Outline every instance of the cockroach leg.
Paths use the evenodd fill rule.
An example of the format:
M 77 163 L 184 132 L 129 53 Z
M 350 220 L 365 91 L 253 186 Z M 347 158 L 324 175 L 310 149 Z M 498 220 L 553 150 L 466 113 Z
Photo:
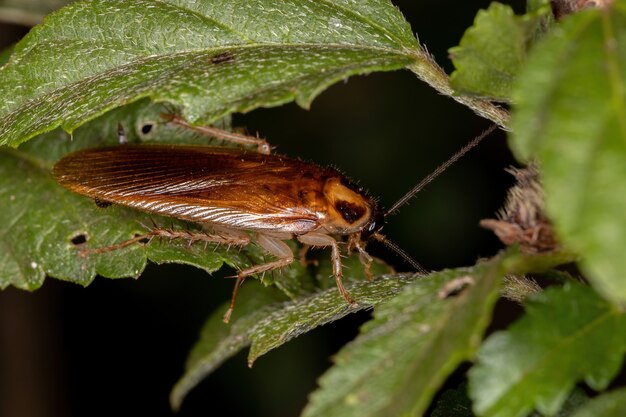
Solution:
M 303 245 L 299 251 L 299 256 L 300 264 L 304 267 L 306 267 L 308 264 L 308 260 L 307 262 L 306 256 L 310 247 L 307 245 Z
M 256 146 L 257 152 L 265 155 L 269 155 L 271 151 L 271 147 L 266 140 L 260 138 L 229 131 L 210 126 L 193 126 L 176 114 L 163 114 L 162 116 L 170 123 L 193 131 L 198 133 L 232 143 L 245 146 Z
M 184 240 L 188 241 L 190 245 L 199 242 L 203 242 L 217 244 L 226 244 L 231 245 L 244 246 L 250 243 L 250 239 L 248 235 L 215 234 L 211 234 L 204 232 L 194 232 L 186 230 L 182 231 L 163 229 L 155 229 L 145 233 L 134 237 L 120 243 L 99 248 L 85 249 L 81 249 L 79 252 L 81 256 L 86 256 L 94 254 L 99 254 L 122 249 L 137 243 L 144 241 L 150 242 L 154 237 L 161 237 L 173 240 Z
M 311 246 L 307 245 L 303 245 L 301 249 L 299 251 L 299 260 L 301 264 L 303 267 L 307 267 L 309 265 L 318 266 L 319 262 L 315 259 L 307 259 L 306 256 Z
M 371 266 L 373 262 L 373 259 L 365 249 L 364 243 L 361 239 L 360 234 L 356 233 L 348 236 L 348 251 L 350 252 L 356 249 L 359 254 L 359 262 L 363 265 L 366 276 L 369 281 L 373 280 L 373 275 L 371 272 Z
M 251 275 L 260 274 L 287 266 L 293 262 L 294 258 L 292 250 L 286 243 L 279 239 L 259 232 L 256 236 L 255 241 L 261 248 L 277 258 L 276 260 L 262 264 L 253 266 L 237 272 L 237 279 L 232 293 L 230 305 L 223 317 L 223 322 L 228 323 L 235 306 L 236 298 L 238 290 L 244 282 L 245 278 Z
M 90 248 L 80 249 L 79 252 L 80 256 L 89 256 L 89 255 L 105 253 L 122 249 L 132 245 L 140 242 L 146 239 L 150 240 L 156 235 L 150 232 L 149 233 L 138 235 L 132 238 L 117 244 L 96 248 Z
M 108 202 L 97 197 L 93 199 L 97 207 L 102 208 L 106 208 L 112 205 L 112 203 Z
M 337 287 L 342 297 L 350 304 L 354 304 L 354 301 L 345 288 L 342 281 L 343 274 L 342 269 L 341 255 L 337 241 L 332 236 L 320 233 L 311 232 L 297 237 L 300 242 L 307 245 L 315 247 L 331 247 L 331 259 L 333 267 L 333 275 L 335 279 Z
M 293 253 L 290 247 L 280 239 L 272 237 L 262 233 L 258 233 L 256 237 L 255 242 L 263 249 L 277 258 L 276 260 L 262 264 L 253 266 L 238 272 L 237 276 L 243 278 L 248 276 L 265 272 L 284 267 L 292 263 L 294 259 Z
M 227 324 L 229 323 L 232 313 L 234 310 L 237 294 L 239 289 L 243 283 L 246 277 L 237 277 L 237 279 L 234 286 L 229 307 L 223 317 L 223 322 Z
M 368 280 L 370 281 L 373 279 L 373 275 L 371 271 L 371 266 L 373 262 L 373 258 L 367 253 L 363 247 L 359 243 L 356 247 L 359 254 L 359 259 L 364 268 L 364 271 Z

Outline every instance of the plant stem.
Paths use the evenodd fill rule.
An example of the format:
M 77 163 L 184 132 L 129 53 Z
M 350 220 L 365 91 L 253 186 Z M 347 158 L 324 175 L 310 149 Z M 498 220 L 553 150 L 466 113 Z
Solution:
M 449 83 L 449 77 L 425 49 L 420 49 L 417 53 L 415 61 L 407 67 L 418 76 L 417 77 L 430 85 L 442 94 L 451 97 L 456 101 L 468 107 L 480 116 L 490 120 L 498 125 L 505 130 L 508 130 L 507 126 L 509 119 L 509 112 L 487 100 L 475 98 L 467 96 L 456 95 Z

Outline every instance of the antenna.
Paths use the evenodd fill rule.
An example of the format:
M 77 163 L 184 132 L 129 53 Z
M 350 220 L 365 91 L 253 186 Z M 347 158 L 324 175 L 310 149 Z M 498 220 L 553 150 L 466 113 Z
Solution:
M 375 232 L 372 236 L 374 239 L 381 242 L 387 247 L 393 251 L 401 257 L 408 263 L 418 272 L 423 275 L 427 275 L 429 272 L 396 244 L 385 237 L 385 236 Z
M 483 139 L 494 131 L 498 127 L 495 123 L 458 151 L 450 158 L 445 162 L 439 166 L 422 180 L 408 192 L 391 206 L 392 207 L 385 212 L 385 217 L 394 213 L 403 205 L 412 198 L 427 185 L 431 182 L 452 165 L 456 162 L 474 147 L 480 143 Z M 380 240 L 394 250 L 393 248 L 385 243 L 385 240 Z

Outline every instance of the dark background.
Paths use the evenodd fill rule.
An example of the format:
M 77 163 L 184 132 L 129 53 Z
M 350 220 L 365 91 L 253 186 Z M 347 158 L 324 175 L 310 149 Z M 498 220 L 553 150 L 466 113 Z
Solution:
M 111 280 L 99 278 L 87 288 L 50 279 L 36 292 L 28 293 L 10 288 L 0 293 L 0 417 L 135 415 L 172 416 L 168 403 L 169 390 L 182 373 L 184 360 L 205 318 L 230 296 L 232 282 L 187 266 L 149 266 L 140 279 Z M 308 112 L 292 104 L 235 116 L 235 124 L 266 137 L 280 153 L 335 166 L 360 183 L 388 207 L 408 189 L 490 124 L 449 98 L 441 96 L 407 70 L 351 78 L 348 82 L 334 85 L 317 98 Z M 502 204 L 506 188 L 513 181 L 502 169 L 513 163 L 503 132 L 497 132 L 423 191 L 391 220 L 384 232 L 429 270 L 473 264 L 477 258 L 492 256 L 501 246 L 490 232 L 478 228 L 479 219 L 492 217 Z M 307 394 L 316 387 L 316 379 L 330 364 L 330 356 L 357 334 L 358 326 L 369 317 L 366 312 L 315 330 L 260 358 L 252 369 L 247 369 L 245 352 L 234 357 L 191 392 L 178 415 L 183 416 L 219 414 L 225 416 L 296 416 L 304 406 Z M 448 73 L 453 70 L 446 49 L 456 45 L 480 8 L 488 7 L 489 1 L 461 2 L 457 0 L 394 0 L 422 41 Z M 16 41 L 27 32 L 27 28 L 0 24 L 2 47 Z M 375 253 L 402 269 L 407 269 L 393 254 L 374 248 Z M 521 12 L 522 2 L 509 2 Z

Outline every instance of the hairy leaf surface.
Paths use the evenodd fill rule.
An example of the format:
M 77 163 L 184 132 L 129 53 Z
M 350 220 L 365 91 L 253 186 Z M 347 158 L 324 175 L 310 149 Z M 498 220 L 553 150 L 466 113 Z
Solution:
M 354 0 L 328 1 L 294 0 L 239 0 L 226 2 L 179 0 L 150 1 L 93 0 L 74 3 L 54 13 L 19 42 L 9 63 L 0 69 L 0 92 L 5 99 L 0 102 L 0 144 L 16 145 L 38 134 L 60 126 L 69 131 L 112 108 L 146 97 L 179 105 L 186 119 L 193 123 L 206 124 L 233 112 L 245 112 L 261 106 L 275 106 L 293 100 L 305 107 L 326 87 L 351 75 L 374 71 L 399 69 L 413 61 L 418 45 L 408 24 L 396 8 L 386 0 Z

